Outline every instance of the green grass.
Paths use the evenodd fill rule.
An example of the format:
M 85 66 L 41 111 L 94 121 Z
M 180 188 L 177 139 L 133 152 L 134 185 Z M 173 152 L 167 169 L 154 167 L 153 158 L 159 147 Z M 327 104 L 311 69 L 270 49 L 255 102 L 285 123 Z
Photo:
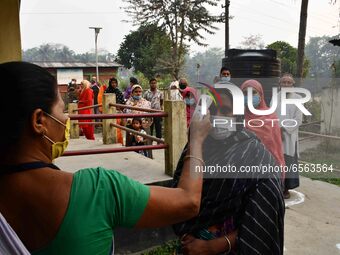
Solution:
M 304 172 L 300 175 L 310 178 L 314 180 L 318 180 L 327 182 L 336 185 L 340 187 L 340 172 L 334 170 L 335 169 L 340 170 L 340 149 L 336 147 L 327 147 L 323 144 L 322 144 L 316 148 L 310 149 L 300 154 L 300 160 L 305 161 L 310 163 L 326 165 L 329 167 L 332 166 L 333 172 L 323 173 L 309 173 Z
M 176 240 L 172 240 L 174 241 L 170 241 L 161 246 L 154 249 L 148 251 L 144 253 L 141 254 L 143 255 L 170 255 L 174 254 L 175 251 L 177 246 L 178 246 L 178 241 Z

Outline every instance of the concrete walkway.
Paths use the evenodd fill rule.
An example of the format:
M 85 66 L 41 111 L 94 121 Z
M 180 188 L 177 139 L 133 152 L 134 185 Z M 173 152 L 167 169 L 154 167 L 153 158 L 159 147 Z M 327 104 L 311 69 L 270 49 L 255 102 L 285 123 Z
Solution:
M 164 181 L 171 179 L 170 177 L 164 174 L 164 150 L 155 151 L 154 152 L 154 157 L 158 157 L 156 161 L 145 157 L 135 152 L 128 152 L 105 154 L 89 155 L 79 156 L 63 157 L 56 159 L 55 164 L 65 171 L 74 172 L 80 169 L 100 166 L 109 169 L 113 169 L 118 171 L 129 177 L 139 181 L 142 183 L 147 184 Z M 84 139 L 83 137 L 79 139 L 71 139 L 67 151 L 76 150 L 108 148 L 121 147 L 121 144 L 103 145 L 101 138 L 96 135 L 96 140 L 94 141 Z
M 301 177 L 300 180 L 300 187 L 296 191 L 301 192 L 305 197 L 304 202 L 299 204 L 290 206 L 286 208 L 285 225 L 285 254 L 290 255 L 297 255 L 302 254 L 315 255 L 326 254 L 333 255 L 340 254 L 340 250 L 335 246 L 340 244 L 340 187 L 320 181 L 313 181 L 307 178 Z M 289 200 L 294 200 L 295 196 Z

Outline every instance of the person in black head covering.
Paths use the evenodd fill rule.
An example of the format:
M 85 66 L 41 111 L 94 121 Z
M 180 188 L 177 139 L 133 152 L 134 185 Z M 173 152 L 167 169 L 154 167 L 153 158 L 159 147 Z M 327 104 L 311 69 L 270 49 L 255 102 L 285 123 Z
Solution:
M 203 146 L 203 158 L 205 162 L 205 167 L 200 169 L 205 171 L 200 212 L 198 216 L 173 226 L 175 233 L 181 238 L 182 246 L 179 252 L 186 254 L 217 254 L 234 252 L 238 254 L 283 254 L 284 216 L 284 204 L 281 187 L 280 173 L 272 173 L 264 174 L 253 171 L 242 173 L 241 168 L 265 165 L 266 166 L 276 166 L 276 160 L 267 150 L 255 134 L 244 129 L 242 125 L 237 125 L 236 129 L 215 125 L 205 140 Z M 224 90 L 217 90 L 222 100 L 222 105 L 212 104 L 209 109 L 212 121 L 218 119 L 242 123 L 241 119 L 233 117 L 232 95 Z M 187 149 L 185 148 L 175 171 L 172 187 L 176 187 L 183 168 L 183 160 Z M 208 171 L 217 166 L 236 169 L 236 172 Z

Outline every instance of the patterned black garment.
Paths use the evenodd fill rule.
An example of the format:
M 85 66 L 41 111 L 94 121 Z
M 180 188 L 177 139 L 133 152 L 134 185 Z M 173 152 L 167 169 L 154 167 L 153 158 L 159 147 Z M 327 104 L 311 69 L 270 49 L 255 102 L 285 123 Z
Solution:
M 105 93 L 112 93 L 116 94 L 116 103 L 119 104 L 125 104 L 125 102 L 124 97 L 122 93 L 117 87 L 115 88 L 114 88 L 111 86 L 109 86 L 105 91 Z
M 259 254 L 263 255 L 268 254 L 283 254 L 284 220 L 284 213 L 285 209 L 282 195 L 280 174 L 265 174 L 251 172 L 242 176 L 238 174 L 231 176 L 222 175 L 218 173 L 208 179 L 204 177 L 201 206 L 200 211 L 198 216 L 192 219 L 182 223 L 174 225 L 174 231 L 179 237 L 187 233 L 195 235 L 201 230 L 217 224 L 221 224 L 228 218 L 232 217 L 238 230 L 237 250 L 237 254 Z M 203 155 L 206 166 L 219 164 L 220 165 L 234 165 L 238 169 L 242 166 L 276 165 L 275 160 L 253 133 L 246 131 L 238 131 L 236 134 L 224 140 L 218 141 L 208 136 L 203 145 Z M 173 186 L 176 187 L 183 167 L 183 159 L 186 152 L 185 148 L 180 159 L 175 173 Z

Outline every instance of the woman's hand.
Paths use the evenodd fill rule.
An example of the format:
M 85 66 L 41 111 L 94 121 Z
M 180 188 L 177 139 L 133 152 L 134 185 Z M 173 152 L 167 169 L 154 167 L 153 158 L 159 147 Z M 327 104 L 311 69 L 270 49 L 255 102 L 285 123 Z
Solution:
M 208 111 L 206 115 L 205 114 L 202 120 L 200 120 L 200 116 L 198 114 L 193 116 L 191 121 L 189 133 L 190 134 L 189 139 L 191 139 L 194 141 L 198 141 L 203 142 L 208 134 L 211 128 L 210 116 L 210 112 Z
M 197 239 L 190 235 L 186 235 L 182 240 L 182 250 L 184 255 L 211 255 L 215 254 L 214 249 L 213 251 L 211 244 L 210 246 L 210 241 Z

